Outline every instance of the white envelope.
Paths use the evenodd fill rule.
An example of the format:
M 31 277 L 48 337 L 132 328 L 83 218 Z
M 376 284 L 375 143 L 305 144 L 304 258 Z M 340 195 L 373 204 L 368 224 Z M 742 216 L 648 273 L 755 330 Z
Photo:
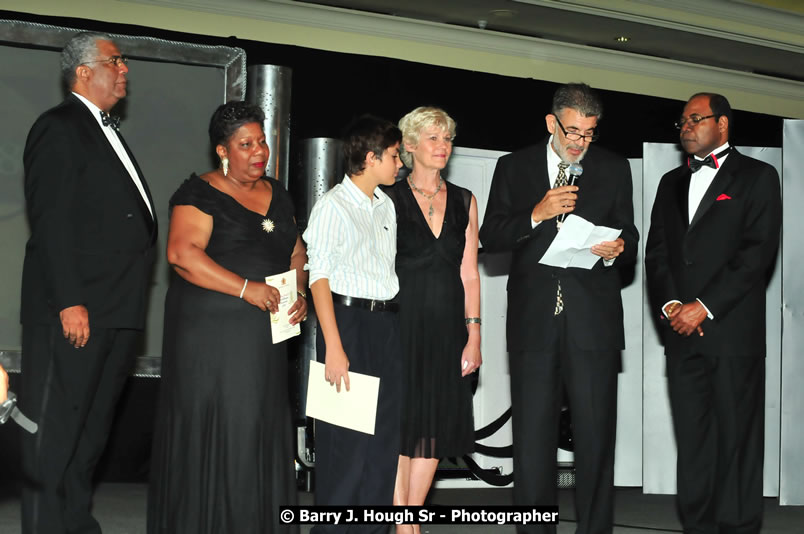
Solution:
M 379 377 L 349 371 L 350 390 L 346 391 L 345 385 L 341 382 L 341 391 L 337 392 L 336 387 L 325 381 L 325 365 L 313 360 L 310 364 L 306 409 L 306 415 L 328 423 L 373 435 L 375 426 L 380 381 Z

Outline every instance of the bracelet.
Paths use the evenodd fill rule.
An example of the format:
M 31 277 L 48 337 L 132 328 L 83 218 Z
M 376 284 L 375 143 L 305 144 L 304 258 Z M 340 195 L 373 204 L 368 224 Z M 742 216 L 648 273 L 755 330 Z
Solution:
M 465 319 L 465 324 L 467 325 L 475 323 L 480 325 L 481 323 L 482 325 L 481 318 L 479 317 L 470 317 Z
M 242 299 L 247 285 L 248 283 L 248 279 L 245 279 L 245 281 L 242 288 L 240 293 L 239 298 Z
M 306 299 L 307 297 L 307 295 L 305 291 L 297 289 L 297 294 L 303 298 Z

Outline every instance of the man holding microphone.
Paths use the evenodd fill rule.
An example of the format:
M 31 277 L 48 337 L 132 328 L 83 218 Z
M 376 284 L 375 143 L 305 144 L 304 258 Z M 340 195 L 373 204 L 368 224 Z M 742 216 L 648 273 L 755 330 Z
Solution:
M 572 412 L 575 446 L 577 531 L 592 534 L 611 533 L 613 518 L 613 473 L 617 402 L 617 375 L 621 368 L 620 352 L 624 347 L 623 317 L 618 269 L 636 260 L 638 233 L 633 222 L 632 185 L 629 164 L 624 158 L 593 145 L 602 108 L 599 98 L 587 84 L 574 83 L 559 87 L 553 98 L 552 108 L 545 118 L 549 137 L 542 142 L 502 157 L 497 164 L 479 237 L 486 252 L 512 251 L 512 258 L 508 284 L 507 341 L 510 362 L 514 455 L 514 504 L 528 506 L 557 504 L 557 455 L 559 420 L 563 391 L 566 387 Z M 539 262 L 554 239 L 565 216 L 571 212 L 596 225 L 622 229 L 620 238 L 593 246 L 591 251 L 602 258 L 590 269 L 553 267 Z M 555 525 L 518 526 L 518 533 L 555 533 Z M 570 165 L 583 161 L 583 176 L 570 186 Z

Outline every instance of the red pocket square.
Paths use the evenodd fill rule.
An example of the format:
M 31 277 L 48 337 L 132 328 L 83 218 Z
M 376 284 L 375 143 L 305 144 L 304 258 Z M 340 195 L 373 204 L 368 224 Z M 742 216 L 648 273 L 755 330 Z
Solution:
M 722 193 L 717 197 L 716 201 L 731 200 L 729 199 L 733 198 L 724 193 Z

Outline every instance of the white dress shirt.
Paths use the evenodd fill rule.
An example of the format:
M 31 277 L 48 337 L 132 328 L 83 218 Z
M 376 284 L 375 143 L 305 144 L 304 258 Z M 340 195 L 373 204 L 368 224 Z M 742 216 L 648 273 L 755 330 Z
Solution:
M 310 273 L 309 282 L 311 286 L 319 279 L 326 278 L 333 293 L 354 297 L 381 300 L 390 300 L 398 293 L 399 285 L 395 269 L 396 243 L 396 213 L 393 203 L 385 193 L 376 188 L 371 199 L 364 193 L 346 176 L 320 199 L 313 207 L 307 228 L 303 235 L 307 248 L 308 262 L 305 268 Z
M 102 110 L 90 101 L 81 95 L 74 92 L 72 94 L 85 104 L 95 119 L 120 160 L 123 164 L 141 195 L 153 219 L 153 208 L 147 197 L 142 181 L 136 170 L 134 165 L 125 149 L 119 136 L 111 125 L 104 126 L 100 114 Z

